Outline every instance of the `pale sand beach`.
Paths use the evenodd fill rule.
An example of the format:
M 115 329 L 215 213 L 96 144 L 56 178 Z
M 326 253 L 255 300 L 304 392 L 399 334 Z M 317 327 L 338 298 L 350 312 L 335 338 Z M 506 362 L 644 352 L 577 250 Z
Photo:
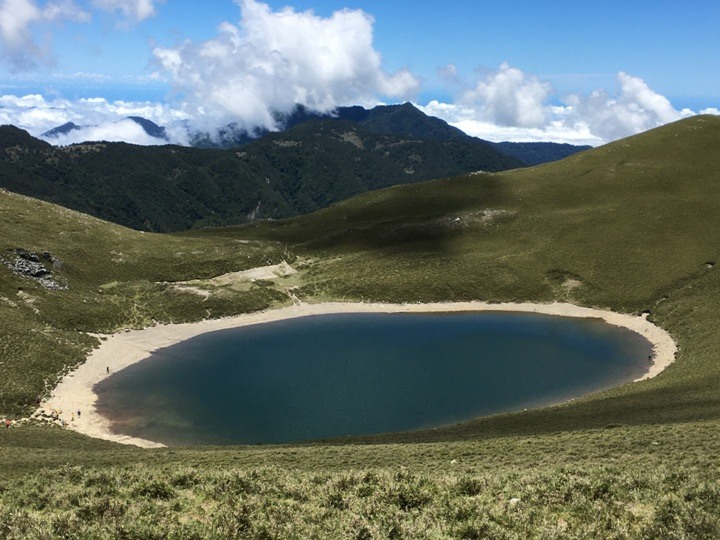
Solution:
M 93 386 L 113 373 L 147 358 L 155 351 L 178 343 L 203 333 L 231 328 L 311 315 L 342 313 L 380 313 L 513 311 L 585 318 L 600 318 L 613 325 L 628 328 L 645 337 L 653 345 L 653 357 L 647 373 L 636 381 L 653 378 L 674 361 L 677 349 L 675 343 L 668 333 L 642 317 L 577 306 L 565 303 L 537 304 L 466 302 L 457 303 L 403 304 L 328 303 L 295 305 L 283 308 L 194 323 L 162 325 L 104 336 L 101 345 L 90 354 L 85 363 L 63 378 L 47 401 L 41 405 L 41 410 L 49 411 L 56 410 L 69 428 L 93 437 L 150 448 L 164 446 L 159 443 L 111 433 L 110 422 L 95 411 L 96 395 L 93 391 Z

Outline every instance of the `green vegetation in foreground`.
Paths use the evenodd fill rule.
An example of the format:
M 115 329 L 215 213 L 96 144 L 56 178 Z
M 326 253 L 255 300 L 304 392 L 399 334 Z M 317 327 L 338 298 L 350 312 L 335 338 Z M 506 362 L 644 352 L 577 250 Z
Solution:
M 2 534 L 19 537 L 72 536 L 288 538 L 294 537 L 401 538 L 715 538 L 720 536 L 719 472 L 720 438 L 720 334 L 720 277 L 715 266 L 720 248 L 720 117 L 695 117 L 555 163 L 530 169 L 462 177 L 370 193 L 296 220 L 166 237 L 141 234 L 80 217 L 55 207 L 2 193 L 0 236 L 8 247 L 57 252 L 70 291 L 44 291 L 0 267 L 0 331 L 22 356 L 18 361 L 3 350 L 0 385 L 35 391 L 38 386 L 18 380 L 51 380 L 63 366 L 75 363 L 93 341 L 83 333 L 159 320 L 201 318 L 206 304 L 212 306 L 228 291 L 211 289 L 207 300 L 163 286 L 162 281 L 205 277 L 249 266 L 253 257 L 276 261 L 289 255 L 305 262 L 294 293 L 308 301 L 329 299 L 401 301 L 482 300 L 499 301 L 563 301 L 633 313 L 644 311 L 679 342 L 678 361 L 653 380 L 625 386 L 552 408 L 497 416 L 433 431 L 283 447 L 190 448 L 145 451 L 93 440 L 59 429 L 29 426 L 0 431 L 0 458 L 7 472 L 0 481 L 0 513 L 11 518 Z M 222 304 L 210 315 L 283 302 L 284 281 L 243 292 L 248 305 Z M 18 395 L 2 404 L 4 413 L 19 414 L 26 410 Z M 135 254 L 116 269 L 107 264 L 115 251 Z M 96 292 L 110 283 L 117 293 Z
M 511 475 L 459 473 L 425 475 L 401 468 L 393 472 L 364 469 L 338 473 L 285 471 L 276 467 L 226 471 L 136 466 L 108 471 L 76 467 L 59 469 L 52 484 L 37 476 L 25 478 L 0 495 L 4 519 L 0 531 L 7 540 L 54 537 L 75 538 L 547 538 L 568 537 L 581 538 L 636 537 L 653 538 L 712 537 L 719 529 L 720 484 L 717 472 L 708 475 L 682 469 L 628 472 L 614 467 L 580 469 L 571 467 L 550 471 L 529 468 Z

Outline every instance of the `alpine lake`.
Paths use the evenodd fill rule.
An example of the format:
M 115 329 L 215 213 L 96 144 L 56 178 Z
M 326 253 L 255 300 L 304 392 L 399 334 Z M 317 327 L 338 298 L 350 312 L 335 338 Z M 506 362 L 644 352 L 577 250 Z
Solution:
M 607 324 L 601 320 L 521 313 L 487 312 L 417 314 L 347 314 L 317 315 L 211 332 L 154 352 L 149 358 L 116 373 L 96 385 L 98 412 L 112 421 L 112 431 L 173 446 L 188 445 L 272 444 L 434 428 L 497 413 L 550 405 L 633 381 L 647 372 L 652 348 L 646 339 L 630 330 Z

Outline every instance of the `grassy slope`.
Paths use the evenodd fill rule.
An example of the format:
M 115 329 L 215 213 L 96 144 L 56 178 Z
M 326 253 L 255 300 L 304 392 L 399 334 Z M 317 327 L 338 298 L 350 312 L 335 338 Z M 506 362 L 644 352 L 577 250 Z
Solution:
M 177 322 L 224 315 L 262 308 L 286 301 L 287 297 L 273 290 L 258 287 L 246 292 L 225 291 L 205 301 L 191 293 L 177 291 L 164 282 L 212 276 L 227 272 L 278 262 L 287 255 L 278 244 L 264 242 L 242 243 L 235 240 L 191 239 L 137 232 L 33 199 L 0 191 L 0 364 L 0 414 L 15 415 L 27 412 L 29 406 L 63 368 L 80 362 L 96 340 L 84 332 L 109 332 L 124 328 L 146 326 L 154 321 Z M 64 264 L 55 273 L 57 277 L 68 284 L 68 290 L 54 291 L 45 289 L 33 280 L 15 275 L 1 262 L 13 259 L 13 250 L 18 247 L 37 252 L 49 251 Z
M 301 243 L 309 251 L 323 255 L 343 254 L 343 260 L 324 266 L 320 275 L 328 279 L 327 292 L 342 295 L 342 285 L 332 285 L 333 275 L 367 275 L 368 283 L 345 280 L 348 294 L 355 289 L 372 296 L 410 301 L 452 297 L 500 299 L 529 297 L 549 299 L 562 294 L 557 282 L 572 275 L 584 283 L 573 295 L 578 301 L 627 309 L 646 308 L 686 279 L 700 275 L 706 263 L 715 259 L 718 249 L 717 209 L 720 198 L 717 169 L 720 159 L 714 151 L 718 135 L 717 118 L 699 118 L 571 157 L 559 163 L 498 174 L 469 176 L 370 193 L 297 220 L 261 226 L 257 234 Z M 482 211 L 499 212 L 494 218 L 483 219 Z M 705 126 L 700 135 L 692 136 L 697 126 Z
M 680 346 L 679 360 L 656 379 L 591 396 L 564 406 L 484 419 L 433 432 L 368 438 L 370 444 L 141 451 L 91 440 L 60 430 L 26 428 L 0 431 L 0 457 L 19 478 L 0 489 L 0 507 L 31 527 L 59 531 L 71 525 L 91 536 L 112 536 L 130 528 L 140 536 L 164 529 L 188 536 L 195 525 L 202 534 L 284 537 L 283 523 L 291 519 L 299 536 L 351 537 L 367 529 L 366 537 L 588 537 L 712 537 L 720 532 L 717 458 L 720 447 L 718 337 L 720 277 L 707 263 L 716 262 L 720 248 L 720 157 L 714 151 L 720 138 L 720 118 L 698 117 L 539 168 L 458 178 L 371 193 L 297 220 L 234 230 L 206 231 L 180 237 L 157 237 L 121 230 L 126 247 L 119 249 L 109 231 L 118 229 L 69 215 L 52 231 L 75 227 L 77 253 L 65 251 L 70 243 L 59 234 L 35 244 L 43 214 L 34 233 L 27 229 L 29 203 L 41 212 L 65 213 L 13 197 L 17 207 L 1 216 L 9 245 L 54 251 L 67 263 L 70 296 L 63 297 L 63 308 L 78 312 L 99 285 L 117 279 L 120 291 L 153 290 L 136 303 L 130 293 L 117 293 L 119 303 L 154 314 L 176 309 L 185 317 L 198 316 L 150 284 L 162 277 L 216 272 L 221 267 L 244 264 L 227 245 L 241 237 L 254 237 L 261 253 L 282 242 L 315 261 L 304 274 L 301 292 L 308 300 L 351 298 L 404 301 L 477 299 L 531 301 L 556 299 L 632 312 L 650 310 L 653 319 L 673 334 Z M 41 316 L 15 297 L 17 280 L 1 268 L 2 295 L 20 307 L 2 308 L 3 337 L 12 319 L 19 335 L 45 356 L 54 351 L 57 363 L 31 367 L 45 377 L 75 358 L 53 348 L 54 336 L 41 337 L 42 313 L 52 314 L 53 330 L 66 338 L 79 328 L 74 319 L 59 318 L 54 294 L 33 290 Z M 68 262 L 104 260 L 110 251 L 157 253 L 151 264 L 129 263 L 116 271 L 93 262 L 84 270 Z M 128 324 L 130 311 L 111 310 L 104 295 L 88 326 Z M 35 471 L 41 466 L 66 464 L 84 466 L 80 470 L 68 469 L 47 485 Z M 100 493 L 94 467 L 104 467 L 111 487 L 122 477 L 130 487 Z M 194 264 L 179 264 L 173 250 L 193 253 L 186 242 L 195 242 Z M 80 494 L 68 503 L 52 497 L 49 489 Z M 19 375 L 3 366 L 4 381 L 14 381 Z M 39 355 L 27 351 L 17 370 Z M 69 350 L 78 356 L 83 347 L 73 343 Z M 208 252 L 216 253 L 216 260 L 202 263 Z M 43 501 L 37 508 L 21 501 Z M 379 476 L 363 481 L 368 470 Z M 148 469 L 133 469 L 140 460 Z M 263 477 L 263 490 L 253 487 Z M 4 533 L 23 535 L 19 528 Z M 572 290 L 568 279 L 581 284 Z M 517 507 L 507 501 L 520 497 Z

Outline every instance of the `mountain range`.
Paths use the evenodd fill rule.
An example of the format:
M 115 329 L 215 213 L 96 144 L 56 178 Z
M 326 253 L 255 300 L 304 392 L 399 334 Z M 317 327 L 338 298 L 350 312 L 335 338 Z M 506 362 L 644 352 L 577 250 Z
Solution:
M 482 141 L 494 146 L 501 152 L 518 159 L 527 165 L 535 165 L 560 159 L 592 147 L 548 142 L 506 142 L 494 143 L 469 136 L 459 129 L 449 125 L 446 121 L 425 114 L 410 103 L 399 105 L 383 105 L 368 109 L 359 106 L 339 107 L 331 113 L 318 113 L 298 104 L 289 114 L 275 113 L 277 131 L 284 132 L 304 122 L 315 120 L 331 120 L 352 122 L 372 133 L 380 135 L 391 135 L 437 141 L 462 140 Z M 198 148 L 239 148 L 273 132 L 267 129 L 256 127 L 249 130 L 231 122 L 213 133 L 195 130 L 186 125 L 190 146 Z M 158 139 L 159 144 L 170 142 L 165 128 L 147 119 L 136 116 L 125 117 L 140 125 L 148 136 Z M 52 143 L 70 132 L 94 126 L 79 126 L 71 121 L 42 133 L 41 137 Z
M 162 141 L 169 142 L 166 129 L 145 118 L 137 116 L 129 116 L 124 119 L 137 123 L 143 129 L 148 136 L 158 139 Z M 80 131 L 86 128 L 95 126 L 80 126 L 71 121 L 61 125 L 42 133 L 41 137 L 52 141 L 57 139 L 74 131 Z
M 479 170 L 495 171 L 524 166 L 519 160 L 501 153 L 487 143 L 469 139 L 438 141 L 374 134 L 353 123 L 335 120 L 309 120 L 281 133 L 270 133 L 238 150 L 204 149 L 176 146 L 144 146 L 104 142 L 55 147 L 16 128 L 5 126 L 0 129 L 0 187 L 55 203 L 137 229 L 159 231 L 174 231 L 203 226 L 236 224 L 255 219 L 281 218 L 310 212 L 359 193 L 401 183 L 410 183 Z
M 194 146 L 137 146 L 124 143 L 96 142 L 55 147 L 13 127 L 0 127 L 0 187 L 55 203 L 140 230 L 167 232 L 207 226 L 231 225 L 259 219 L 275 219 L 308 213 L 368 190 L 479 171 L 500 171 L 560 158 L 586 148 L 548 143 L 490 143 L 467 135 L 438 118 L 430 117 L 408 103 L 392 106 L 339 108 L 334 114 L 319 114 L 298 106 L 291 114 L 277 117 L 281 131 L 248 133 L 230 124 L 219 133 L 220 140 L 212 140 L 208 134 L 196 134 Z M 150 136 L 166 142 L 166 129 L 141 117 L 128 117 Z M 42 134 L 48 141 L 83 128 L 69 122 Z

